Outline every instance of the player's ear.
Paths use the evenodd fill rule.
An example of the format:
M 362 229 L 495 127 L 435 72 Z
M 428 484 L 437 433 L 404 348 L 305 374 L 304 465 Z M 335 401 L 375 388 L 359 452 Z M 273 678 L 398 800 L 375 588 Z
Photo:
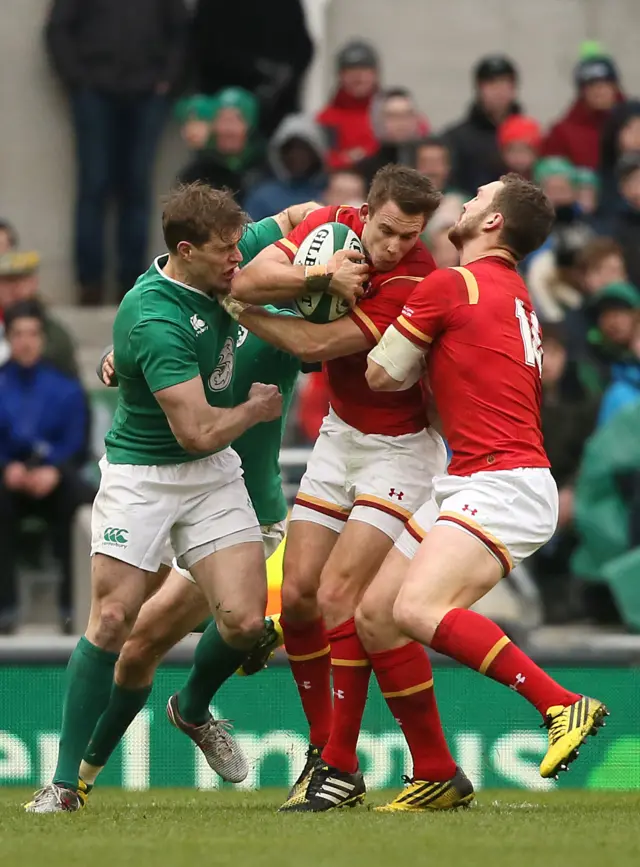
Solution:
M 486 231 L 491 231 L 502 230 L 504 223 L 504 218 L 502 214 L 498 212 L 494 212 L 488 214 L 484 222 L 484 227 Z
M 190 242 L 184 241 L 180 241 L 177 245 L 177 251 L 179 256 L 184 260 L 188 262 L 191 260 L 192 252 L 192 246 Z
M 361 205 L 359 213 L 360 217 L 364 223 L 369 216 L 369 207 L 366 202 Z

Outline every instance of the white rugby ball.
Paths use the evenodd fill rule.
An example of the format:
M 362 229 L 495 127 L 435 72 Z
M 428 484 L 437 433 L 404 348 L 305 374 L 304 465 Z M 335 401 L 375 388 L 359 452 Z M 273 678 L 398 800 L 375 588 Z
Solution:
M 295 256 L 294 264 L 309 266 L 327 264 L 336 251 L 348 249 L 363 253 L 362 242 L 353 230 L 341 223 L 331 222 L 322 225 L 312 231 L 302 242 Z M 344 316 L 349 310 L 349 305 L 341 299 L 324 292 L 308 293 L 293 300 L 293 308 L 307 320 L 317 323 L 326 323 Z

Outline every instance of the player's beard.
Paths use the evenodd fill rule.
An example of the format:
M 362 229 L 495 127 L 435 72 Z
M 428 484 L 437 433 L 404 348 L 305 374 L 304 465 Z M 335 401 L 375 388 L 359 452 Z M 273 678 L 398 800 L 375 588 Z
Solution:
M 478 236 L 480 227 L 490 209 L 486 210 L 474 216 L 465 216 L 463 213 L 455 225 L 451 227 L 448 233 L 448 238 L 459 252 L 463 247 L 465 243 Z

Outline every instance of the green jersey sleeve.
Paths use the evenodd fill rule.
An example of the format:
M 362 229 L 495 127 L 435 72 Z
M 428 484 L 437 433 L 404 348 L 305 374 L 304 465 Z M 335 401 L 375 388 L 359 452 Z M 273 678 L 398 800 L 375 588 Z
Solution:
M 177 323 L 172 321 L 156 319 L 144 321 L 135 327 L 130 334 L 131 350 L 152 393 L 190 380 L 199 376 L 200 372 L 194 337 Z
M 258 222 L 248 224 L 238 245 L 243 257 L 241 265 L 245 265 L 250 261 L 263 249 L 269 246 L 282 238 L 282 233 L 278 224 L 273 217 L 268 217 Z

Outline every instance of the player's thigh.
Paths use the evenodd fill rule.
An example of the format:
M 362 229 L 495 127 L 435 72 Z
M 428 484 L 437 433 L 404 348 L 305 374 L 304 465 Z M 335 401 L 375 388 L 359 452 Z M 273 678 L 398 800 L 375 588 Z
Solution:
M 330 622 L 337 616 L 351 617 L 362 595 L 382 565 L 393 544 L 391 537 L 381 529 L 358 520 L 350 519 L 338 540 L 321 574 L 319 597 L 320 607 L 326 619 Z M 332 626 L 339 625 L 333 621 Z
M 91 526 L 91 555 L 103 555 L 148 573 L 156 573 L 161 566 L 170 529 L 176 518 L 182 492 L 175 482 L 177 468 L 161 466 L 141 466 L 110 464 L 103 458 L 100 463 L 101 475 L 100 487 L 93 503 Z
M 410 565 L 394 606 L 394 617 L 399 627 L 409 634 L 413 634 L 415 625 L 419 623 L 434 632 L 444 615 L 453 608 L 469 608 L 501 579 L 503 572 L 501 565 L 476 538 L 451 525 L 436 523 L 423 540 Z
M 283 579 L 281 591 L 281 607 L 286 619 L 293 620 L 310 620 L 319 616 L 317 597 L 321 574 L 339 538 L 339 531 L 312 521 L 298 520 L 290 523 L 286 540 L 283 563 Z
M 132 631 L 121 652 L 116 667 L 116 683 L 129 688 L 140 688 L 151 683 L 156 669 L 168 651 L 193 630 L 209 613 L 208 602 L 196 584 L 187 580 L 172 569 L 160 589 L 144 603 Z
M 446 464 L 446 450 L 442 438 L 434 430 L 430 429 L 419 433 L 394 437 L 373 435 L 360 435 L 358 446 L 361 458 L 361 468 L 354 474 L 355 500 L 350 519 L 368 523 L 385 533 L 394 541 L 400 536 L 406 523 L 422 504 L 433 496 L 433 477 L 445 472 Z
M 263 541 L 256 515 L 245 487 L 239 456 L 230 448 L 185 467 L 181 479 L 184 493 L 179 508 L 177 519 L 171 531 L 171 541 L 179 567 L 193 571 L 194 564 L 223 549 L 246 542 Z
M 366 650 L 370 652 L 376 652 L 401 646 L 408 641 L 394 620 L 393 612 L 396 599 L 409 569 L 410 561 L 395 545 L 387 555 L 382 565 L 365 591 L 357 608 L 355 617 L 358 634 Z
M 191 566 L 190 571 L 206 599 L 210 610 L 221 629 L 241 640 L 254 641 L 262 632 L 267 601 L 267 583 L 263 544 L 260 537 L 253 541 L 231 544 L 214 552 Z

